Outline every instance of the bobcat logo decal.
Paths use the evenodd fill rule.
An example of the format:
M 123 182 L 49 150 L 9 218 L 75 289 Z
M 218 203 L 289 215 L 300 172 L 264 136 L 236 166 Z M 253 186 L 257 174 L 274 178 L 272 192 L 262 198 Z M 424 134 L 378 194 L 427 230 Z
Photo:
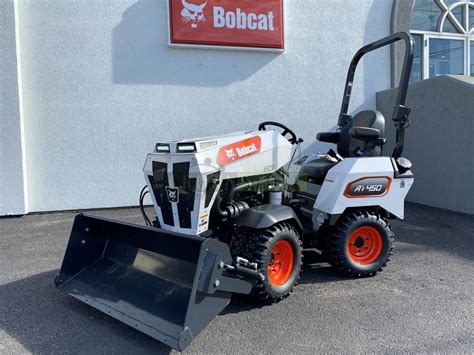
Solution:
M 179 188 L 172 188 L 167 186 L 165 187 L 167 194 L 169 203 L 170 202 L 178 203 L 179 201 Z
M 233 159 L 235 155 L 234 150 L 233 148 L 229 149 L 225 149 L 225 153 L 227 158 L 232 159 Z
M 186 0 L 182 0 L 183 10 L 181 11 L 182 21 L 187 24 L 187 23 L 192 22 L 191 25 L 192 28 L 197 28 L 199 22 L 207 21 L 204 16 L 203 11 L 207 4 L 207 0 L 203 3 L 199 5 L 193 4 L 188 3 Z
M 225 146 L 220 149 L 218 154 L 217 161 L 221 166 L 226 165 L 240 160 L 251 156 L 259 153 L 261 149 L 261 139 L 258 135 L 253 137 L 242 140 Z

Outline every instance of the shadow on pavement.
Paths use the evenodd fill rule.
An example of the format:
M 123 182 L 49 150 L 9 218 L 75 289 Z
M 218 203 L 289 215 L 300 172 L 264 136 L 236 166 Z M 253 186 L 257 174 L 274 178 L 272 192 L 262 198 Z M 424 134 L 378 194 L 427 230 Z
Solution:
M 339 274 L 328 264 L 325 261 L 315 250 L 304 250 L 304 262 L 300 279 L 298 283 L 299 285 L 308 284 L 318 284 L 334 282 L 348 280 L 352 279 Z M 221 315 L 249 311 L 267 306 L 254 300 L 250 296 L 234 294 L 228 307 L 224 309 Z
M 472 252 L 474 249 L 474 216 L 441 209 L 418 204 L 408 203 L 406 207 L 406 219 L 402 221 L 396 220 L 391 222 L 395 235 L 396 243 L 405 243 L 417 245 L 433 250 L 449 253 L 457 257 L 461 257 L 470 261 L 474 260 L 474 255 Z M 409 250 L 404 249 L 404 252 L 409 252 Z M 398 248 L 396 244 L 396 254 Z
M 0 286 L 0 327 L 27 350 L 33 353 L 84 353 L 88 354 L 103 353 L 132 353 L 137 354 L 144 353 L 169 354 L 171 349 L 147 336 L 58 291 L 53 284 L 53 280 L 58 271 L 49 271 Z

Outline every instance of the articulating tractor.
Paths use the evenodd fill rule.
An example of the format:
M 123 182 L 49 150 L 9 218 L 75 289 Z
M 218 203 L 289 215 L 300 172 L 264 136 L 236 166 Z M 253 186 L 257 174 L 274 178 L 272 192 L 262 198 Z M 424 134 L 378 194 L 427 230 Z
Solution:
M 147 226 L 138 225 L 85 214 L 76 216 L 61 269 L 54 282 L 60 290 L 178 350 L 183 350 L 229 303 L 233 293 L 247 294 L 262 302 L 275 303 L 287 297 L 298 282 L 302 264 L 303 248 L 317 249 L 338 272 L 354 277 L 372 276 L 385 267 L 392 254 L 394 236 L 388 220 L 404 217 L 404 200 L 413 182 L 410 161 L 401 156 L 410 109 L 404 107 L 413 57 L 413 39 L 407 33 L 397 33 L 365 46 L 358 51 L 350 64 L 337 129 L 316 135 L 319 141 L 335 144 L 328 152 L 295 155 L 302 140 L 287 126 L 274 122 L 264 122 L 255 130 L 219 136 L 157 143 L 152 153 L 147 155 L 143 171 L 147 183 L 140 196 L 140 205 Z M 392 117 L 396 130 L 395 147 L 391 156 L 384 156 L 385 134 L 385 118 L 380 112 L 367 110 L 349 116 L 348 110 L 356 67 L 365 54 L 398 41 L 405 42 L 406 51 L 397 98 Z M 148 192 L 152 200 L 155 214 L 150 218 L 143 207 L 144 197 Z

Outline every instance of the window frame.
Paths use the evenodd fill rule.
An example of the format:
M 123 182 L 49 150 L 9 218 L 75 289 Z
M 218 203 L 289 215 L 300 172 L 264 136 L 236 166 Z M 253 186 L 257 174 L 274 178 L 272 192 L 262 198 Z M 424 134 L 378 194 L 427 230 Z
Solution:
M 438 19 L 438 31 L 410 30 L 410 33 L 421 36 L 422 41 L 421 46 L 421 59 L 422 63 L 421 68 L 421 80 L 429 79 L 429 72 L 430 58 L 429 53 L 430 39 L 460 40 L 464 41 L 464 56 L 463 75 L 470 76 L 474 76 L 474 72 L 471 72 L 471 51 L 470 46 L 471 42 L 474 42 L 474 27 L 470 27 L 474 24 L 469 23 L 469 9 L 474 12 L 474 8 L 471 4 L 472 1 L 466 1 L 466 6 L 463 6 L 467 32 L 463 29 L 463 33 L 442 32 L 445 22 L 454 15 L 449 11 L 458 6 L 461 1 L 457 1 L 450 5 L 445 7 L 440 5 L 441 1 L 439 0 L 432 0 L 442 9 L 442 13 Z M 456 20 L 451 22 L 457 28 L 460 23 Z
M 421 73 L 422 80 L 429 79 L 429 67 L 430 63 L 429 60 L 430 56 L 429 49 L 429 40 L 432 39 L 460 40 L 464 42 L 464 68 L 462 75 L 471 76 L 470 67 L 471 60 L 470 55 L 470 42 L 474 40 L 474 36 L 467 36 L 463 34 L 445 33 L 425 31 L 413 30 L 409 32 L 413 33 L 411 34 L 421 35 L 422 41 L 421 48 L 422 46 L 422 75 Z

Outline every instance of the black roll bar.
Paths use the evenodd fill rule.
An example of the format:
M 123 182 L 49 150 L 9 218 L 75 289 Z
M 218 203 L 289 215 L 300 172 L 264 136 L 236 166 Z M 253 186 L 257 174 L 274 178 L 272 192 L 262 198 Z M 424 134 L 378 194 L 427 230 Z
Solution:
M 400 41 L 404 41 L 405 45 L 405 54 L 403 66 L 394 109 L 392 117 L 396 130 L 396 145 L 391 157 L 397 158 L 400 157 L 403 150 L 405 129 L 408 124 L 408 117 L 411 110 L 405 106 L 406 99 L 414 54 L 414 40 L 412 36 L 405 32 L 399 32 L 383 38 L 367 45 L 358 50 L 352 60 L 348 71 L 344 93 L 338 124 L 341 127 L 353 118 L 348 113 L 349 105 L 353 86 L 353 82 L 357 66 L 363 56 L 368 53 L 380 48 L 394 43 Z

